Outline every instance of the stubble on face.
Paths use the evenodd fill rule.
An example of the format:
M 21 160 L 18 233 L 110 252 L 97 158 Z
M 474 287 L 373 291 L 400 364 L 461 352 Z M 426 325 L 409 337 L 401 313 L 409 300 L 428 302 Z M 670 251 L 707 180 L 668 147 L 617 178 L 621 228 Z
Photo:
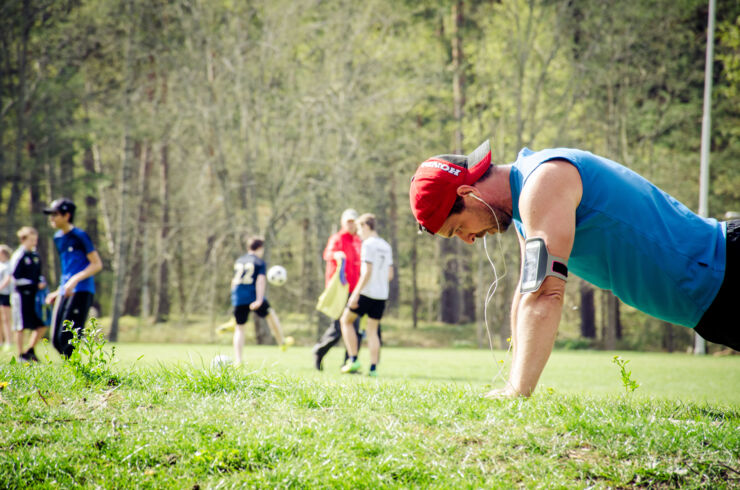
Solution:
M 357 226 L 355 221 L 347 221 L 343 223 L 343 225 L 346 231 L 351 234 L 356 235 L 357 233 Z

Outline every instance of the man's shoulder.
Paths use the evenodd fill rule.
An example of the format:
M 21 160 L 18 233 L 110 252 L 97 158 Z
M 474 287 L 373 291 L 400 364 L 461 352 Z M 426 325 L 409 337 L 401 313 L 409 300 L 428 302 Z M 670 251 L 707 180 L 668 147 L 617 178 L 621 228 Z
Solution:
M 347 243 L 356 245 L 362 243 L 362 241 L 358 235 L 350 233 L 345 231 L 346 232 L 338 232 L 338 240 L 342 243 Z
M 331 234 L 327 240 L 327 247 L 334 245 L 337 243 L 341 242 L 343 232 L 339 231 L 332 234 Z
M 11 256 L 9 263 L 9 268 L 14 271 L 15 270 L 25 254 L 25 249 L 21 247 L 15 250 Z
M 70 231 L 74 234 L 74 235 L 83 238 L 90 239 L 89 234 L 84 230 L 76 226 Z
M 54 235 L 54 240 L 68 241 L 69 240 L 81 242 L 88 244 L 92 247 L 92 241 L 89 235 L 83 230 L 75 226 L 65 234 L 62 230 L 58 230 Z
M 255 255 L 249 253 L 245 253 L 237 258 L 235 262 L 239 263 L 252 262 L 253 262 L 253 260 L 257 258 Z
M 93 246 L 92 240 L 89 235 L 86 231 L 78 227 L 74 227 L 71 231 L 73 232 L 75 237 L 84 243 L 88 246 L 94 249 L 94 244 Z
M 377 244 L 379 246 L 390 246 L 388 241 L 387 241 L 383 238 L 379 236 L 371 236 L 373 237 L 369 237 L 366 241 L 373 244 Z

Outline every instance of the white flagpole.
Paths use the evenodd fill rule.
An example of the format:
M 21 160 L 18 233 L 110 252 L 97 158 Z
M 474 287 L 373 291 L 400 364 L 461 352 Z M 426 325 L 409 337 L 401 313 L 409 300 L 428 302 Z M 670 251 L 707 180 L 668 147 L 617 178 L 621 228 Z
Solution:
M 699 215 L 706 217 L 708 216 L 709 159 L 710 147 L 711 117 L 711 102 L 713 61 L 716 0 L 709 0 L 709 5 L 705 73 L 702 127 L 700 157 L 700 180 Z M 706 341 L 695 333 L 694 354 L 701 355 L 706 353 Z

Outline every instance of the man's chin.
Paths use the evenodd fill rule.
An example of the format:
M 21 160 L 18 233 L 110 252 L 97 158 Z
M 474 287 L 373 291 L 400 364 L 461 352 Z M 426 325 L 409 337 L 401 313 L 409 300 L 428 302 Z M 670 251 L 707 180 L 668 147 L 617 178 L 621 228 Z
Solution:
M 509 224 L 507 223 L 501 223 L 501 227 L 493 227 L 489 229 L 485 232 L 481 236 L 485 235 L 486 233 L 489 234 L 494 235 L 498 233 L 502 233 L 508 230 Z

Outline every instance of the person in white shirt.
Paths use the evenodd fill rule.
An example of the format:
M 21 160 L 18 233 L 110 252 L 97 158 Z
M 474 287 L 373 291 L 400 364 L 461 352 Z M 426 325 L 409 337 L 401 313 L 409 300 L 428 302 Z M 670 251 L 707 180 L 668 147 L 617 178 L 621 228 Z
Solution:
M 358 348 L 358 339 L 353 326 L 354 320 L 367 314 L 366 331 L 371 360 L 369 376 L 377 376 L 377 365 L 379 361 L 380 343 L 378 329 L 389 294 L 389 282 L 394 278 L 392 250 L 389 244 L 378 236 L 376 229 L 376 220 L 374 215 L 368 213 L 360 216 L 357 220 L 358 234 L 363 241 L 361 249 L 361 274 L 357 285 L 348 299 L 348 303 L 340 319 L 342 333 L 349 356 L 345 365 L 340 370 L 344 373 L 355 373 L 360 370 L 361 365 L 357 358 Z
M 10 265 L 9 261 L 13 250 L 5 244 L 0 244 L 0 287 L 0 316 L 0 336 L 3 340 L 2 350 L 7 351 L 12 349 L 11 328 L 11 318 L 10 295 L 12 291 L 12 287 L 10 283 Z

